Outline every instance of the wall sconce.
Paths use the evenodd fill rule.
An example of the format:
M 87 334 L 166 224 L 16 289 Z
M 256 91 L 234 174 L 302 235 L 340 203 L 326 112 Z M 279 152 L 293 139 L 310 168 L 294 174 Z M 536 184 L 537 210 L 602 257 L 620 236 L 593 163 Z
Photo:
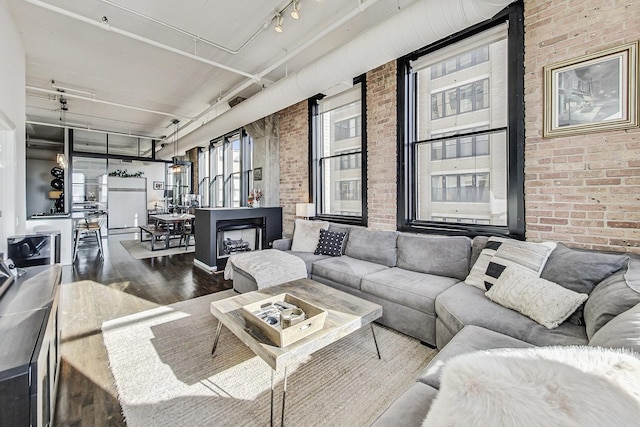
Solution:
M 315 211 L 315 204 L 313 203 L 297 203 L 296 206 L 296 216 L 298 217 L 302 217 L 306 219 L 308 219 L 315 216 L 316 212 Z
M 65 155 L 61 153 L 57 153 L 56 157 L 56 161 L 59 167 L 63 169 L 65 169 L 68 167 L 68 163 Z

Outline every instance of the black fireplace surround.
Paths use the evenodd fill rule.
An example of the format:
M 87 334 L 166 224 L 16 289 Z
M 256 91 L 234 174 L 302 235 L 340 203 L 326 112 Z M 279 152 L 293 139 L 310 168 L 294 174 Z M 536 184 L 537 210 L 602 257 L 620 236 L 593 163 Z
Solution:
M 250 241 L 248 246 L 244 242 L 226 243 L 230 245 L 236 245 L 234 253 L 249 250 L 257 250 L 270 248 L 273 241 L 282 237 L 282 207 L 266 207 L 262 208 L 204 208 L 196 209 L 195 254 L 194 265 L 209 271 L 224 271 L 229 254 L 224 254 L 224 240 L 220 235 L 228 231 L 254 229 L 255 233 L 255 249 Z

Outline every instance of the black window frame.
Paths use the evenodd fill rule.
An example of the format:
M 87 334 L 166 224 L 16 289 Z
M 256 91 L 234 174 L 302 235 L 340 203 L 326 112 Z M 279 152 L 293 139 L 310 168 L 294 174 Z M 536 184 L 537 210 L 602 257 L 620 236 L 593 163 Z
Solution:
M 326 96 L 322 93 L 308 99 L 309 147 L 309 157 L 308 161 L 309 167 L 309 202 L 315 203 L 316 209 L 316 214 L 314 218 L 343 224 L 367 227 L 368 223 L 367 190 L 367 126 L 366 73 L 353 78 L 353 85 L 360 84 L 361 96 L 361 113 L 360 128 L 361 148 L 360 152 L 361 158 L 361 216 L 327 214 L 320 212 L 321 206 L 322 185 L 321 172 L 319 165 L 315 160 L 319 151 L 316 142 L 316 119 L 318 107 L 317 102 Z M 327 159 L 346 157 L 355 155 L 353 151 L 349 151 L 324 158 Z
M 524 9 L 522 0 L 510 5 L 492 18 L 418 50 L 397 60 L 398 136 L 397 192 L 398 196 L 397 215 L 397 230 L 421 233 L 435 233 L 449 235 L 463 235 L 471 237 L 479 235 L 497 235 L 525 240 L 524 183 L 524 139 L 525 135 L 524 114 Z M 507 74 L 509 78 L 507 90 L 507 136 L 508 140 L 507 155 L 508 166 L 507 177 L 507 226 L 448 223 L 415 219 L 417 215 L 416 201 L 413 196 L 417 193 L 417 185 L 414 173 L 417 165 L 413 141 L 417 141 L 417 127 L 414 122 L 417 99 L 415 75 L 411 79 L 410 62 L 424 55 L 438 50 L 504 23 L 508 21 L 507 46 Z

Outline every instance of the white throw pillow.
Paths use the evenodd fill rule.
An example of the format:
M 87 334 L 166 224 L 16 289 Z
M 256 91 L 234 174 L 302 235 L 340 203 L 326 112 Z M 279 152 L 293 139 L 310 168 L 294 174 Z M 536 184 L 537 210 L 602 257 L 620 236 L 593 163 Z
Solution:
M 511 265 L 516 265 L 527 269 L 539 276 L 543 269 L 551 253 L 556 246 L 556 242 L 533 243 L 498 237 L 490 237 L 466 279 L 465 283 L 479 288 L 483 290 L 487 290 L 492 286 L 502 273 L 507 266 Z
M 598 427 L 605 426 L 628 427 L 637 426 L 640 407 L 640 360 L 626 352 L 595 347 L 577 346 L 556 346 L 525 349 L 502 349 L 467 353 L 450 359 L 443 368 L 440 389 L 423 423 L 423 427 L 512 426 L 567 426 Z
M 491 300 L 503 306 L 514 310 L 528 317 L 549 329 L 555 328 L 565 320 L 588 298 L 587 294 L 574 292 L 548 280 L 543 279 L 523 268 L 509 265 L 504 271 L 496 282 L 485 294 Z
M 319 241 L 320 233 L 320 229 L 328 230 L 329 223 L 325 221 L 315 221 L 296 219 L 295 221 L 294 232 L 292 240 L 291 250 L 298 252 L 309 252 L 313 253 L 316 249 Z

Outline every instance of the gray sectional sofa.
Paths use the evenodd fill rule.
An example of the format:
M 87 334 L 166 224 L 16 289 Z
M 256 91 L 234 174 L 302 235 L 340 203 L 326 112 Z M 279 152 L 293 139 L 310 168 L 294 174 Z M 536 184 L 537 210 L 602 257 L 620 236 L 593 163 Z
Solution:
M 311 252 L 291 252 L 291 239 L 275 240 L 273 247 L 300 257 L 305 261 L 309 278 L 382 305 L 384 314 L 377 322 L 439 348 L 439 352 L 412 386 L 401 395 L 375 422 L 376 426 L 421 425 L 438 390 L 441 370 L 447 360 L 459 354 L 479 350 L 559 345 L 599 345 L 630 348 L 640 352 L 640 260 L 633 256 L 576 250 L 558 244 L 548 258 L 541 277 L 559 284 L 568 289 L 590 294 L 584 306 L 584 316 L 575 316 L 552 329 L 548 329 L 530 318 L 490 300 L 482 289 L 463 283 L 487 243 L 488 237 L 473 238 L 414 234 L 388 231 L 375 231 L 330 224 L 328 230 L 349 233 L 340 256 L 316 255 Z M 615 324 L 615 329 L 597 334 L 608 323 Z

